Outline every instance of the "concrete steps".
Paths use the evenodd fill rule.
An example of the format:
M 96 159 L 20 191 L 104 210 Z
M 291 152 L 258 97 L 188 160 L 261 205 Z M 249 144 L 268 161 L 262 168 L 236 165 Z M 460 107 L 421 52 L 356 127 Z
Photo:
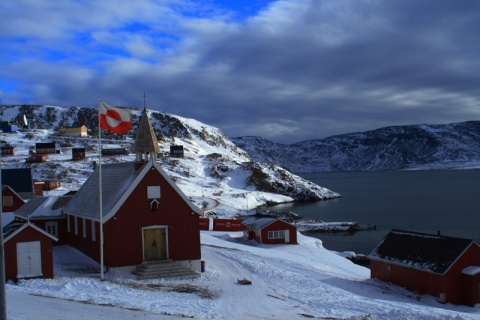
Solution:
M 136 268 L 132 273 L 136 275 L 139 280 L 145 279 L 166 278 L 191 278 L 200 277 L 200 273 L 194 271 L 183 266 L 179 263 L 169 260 L 160 260 L 158 261 L 150 262 L 146 262 L 139 265 Z

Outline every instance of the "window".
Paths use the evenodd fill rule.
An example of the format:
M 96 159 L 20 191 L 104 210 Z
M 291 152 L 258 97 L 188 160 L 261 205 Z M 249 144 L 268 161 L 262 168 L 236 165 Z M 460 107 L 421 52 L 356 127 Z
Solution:
M 91 220 L 91 227 L 92 241 L 96 241 L 96 234 L 95 221 Z
M 56 237 L 58 237 L 58 223 L 56 222 L 47 222 L 45 225 L 47 233 L 48 233 Z
M 84 217 L 82 220 L 82 225 L 83 237 L 86 238 L 87 231 L 86 230 L 86 220 Z
M 159 202 L 155 199 L 153 200 L 152 200 L 150 204 L 151 206 L 151 211 L 156 211 L 158 210 L 158 206 Z
M 4 196 L 3 199 L 3 206 L 13 206 L 13 197 L 11 196 Z
M 161 191 L 160 186 L 147 186 L 147 199 L 160 199 L 161 195 Z
M 74 220 L 74 225 L 75 231 L 75 235 L 78 235 L 78 219 L 75 215 Z
M 285 236 L 285 232 L 284 230 L 280 230 L 278 231 L 269 231 L 268 234 L 268 239 L 277 239 L 284 238 Z
M 68 214 L 67 216 L 67 230 L 70 234 L 71 230 L 71 222 L 70 220 L 71 218 Z

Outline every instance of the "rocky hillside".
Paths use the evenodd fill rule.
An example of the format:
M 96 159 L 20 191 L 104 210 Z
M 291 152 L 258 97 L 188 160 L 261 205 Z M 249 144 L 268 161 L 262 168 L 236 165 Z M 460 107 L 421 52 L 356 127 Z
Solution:
M 339 197 L 337 193 L 314 184 L 275 165 L 262 163 L 252 160 L 248 153 L 238 147 L 220 130 L 192 119 L 188 119 L 166 113 L 151 111 L 150 115 L 161 149 L 159 160 L 167 172 L 177 183 L 188 196 L 197 197 L 207 188 L 216 188 L 217 197 L 229 193 L 238 197 L 246 197 L 247 192 L 252 198 L 248 207 L 292 201 L 309 201 L 322 200 Z M 33 168 L 35 178 L 39 180 L 57 178 L 70 184 L 74 189 L 79 187 L 93 170 L 91 162 L 98 159 L 98 110 L 93 108 L 64 107 L 34 105 L 0 106 L 0 118 L 4 121 L 14 121 L 21 125 L 25 114 L 29 129 L 18 132 L 14 143 L 12 135 L 3 134 L 8 143 L 15 144 L 17 157 L 1 159 L 9 166 L 17 167 L 29 165 Z M 52 161 L 42 164 L 26 164 L 21 154 L 28 154 L 28 149 L 33 149 L 36 142 L 46 142 L 53 141 L 60 143 L 64 154 L 70 154 L 72 147 L 85 147 L 90 156 L 85 163 L 78 162 L 73 166 L 65 161 Z M 102 131 L 102 143 L 130 148 L 135 138 L 135 129 L 123 137 Z M 89 131 L 89 138 L 69 138 L 60 136 L 55 133 L 59 128 L 86 125 Z M 170 145 L 183 145 L 185 152 L 185 158 L 173 158 L 169 156 Z M 113 157 L 102 159 L 106 161 L 133 161 L 134 155 L 121 158 Z M 132 120 L 135 128 L 141 111 L 132 108 Z M 80 171 L 85 179 L 77 178 Z M 282 195 L 281 198 L 269 195 Z
M 323 139 L 306 141 L 290 145 L 280 144 L 257 137 L 241 137 L 232 139 L 239 147 L 248 152 L 253 159 L 260 162 L 270 162 L 294 172 L 348 171 L 363 170 L 396 170 L 417 168 L 432 169 L 442 169 L 476 167 L 480 167 L 480 120 L 442 125 L 416 125 L 387 127 L 371 131 L 334 136 Z

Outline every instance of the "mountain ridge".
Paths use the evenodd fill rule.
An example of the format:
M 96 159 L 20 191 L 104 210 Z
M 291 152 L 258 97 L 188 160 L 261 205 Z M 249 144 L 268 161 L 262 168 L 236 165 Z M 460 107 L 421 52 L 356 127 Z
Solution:
M 422 169 L 455 169 L 469 167 L 480 167 L 480 121 L 468 121 L 441 125 L 410 125 L 385 127 L 369 131 L 338 135 L 322 139 L 309 140 L 292 144 L 282 144 L 258 137 L 237 137 L 230 139 L 244 150 L 248 152 L 253 159 L 260 162 L 272 162 L 293 172 L 352 171 L 368 171 Z

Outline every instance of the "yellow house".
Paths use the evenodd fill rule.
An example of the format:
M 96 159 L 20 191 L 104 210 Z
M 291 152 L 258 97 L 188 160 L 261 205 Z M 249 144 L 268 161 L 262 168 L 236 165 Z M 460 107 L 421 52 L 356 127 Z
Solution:
M 58 134 L 60 135 L 69 136 L 75 136 L 86 137 L 87 135 L 87 127 L 84 125 L 80 126 L 82 127 L 68 128 L 63 128 L 58 130 Z

